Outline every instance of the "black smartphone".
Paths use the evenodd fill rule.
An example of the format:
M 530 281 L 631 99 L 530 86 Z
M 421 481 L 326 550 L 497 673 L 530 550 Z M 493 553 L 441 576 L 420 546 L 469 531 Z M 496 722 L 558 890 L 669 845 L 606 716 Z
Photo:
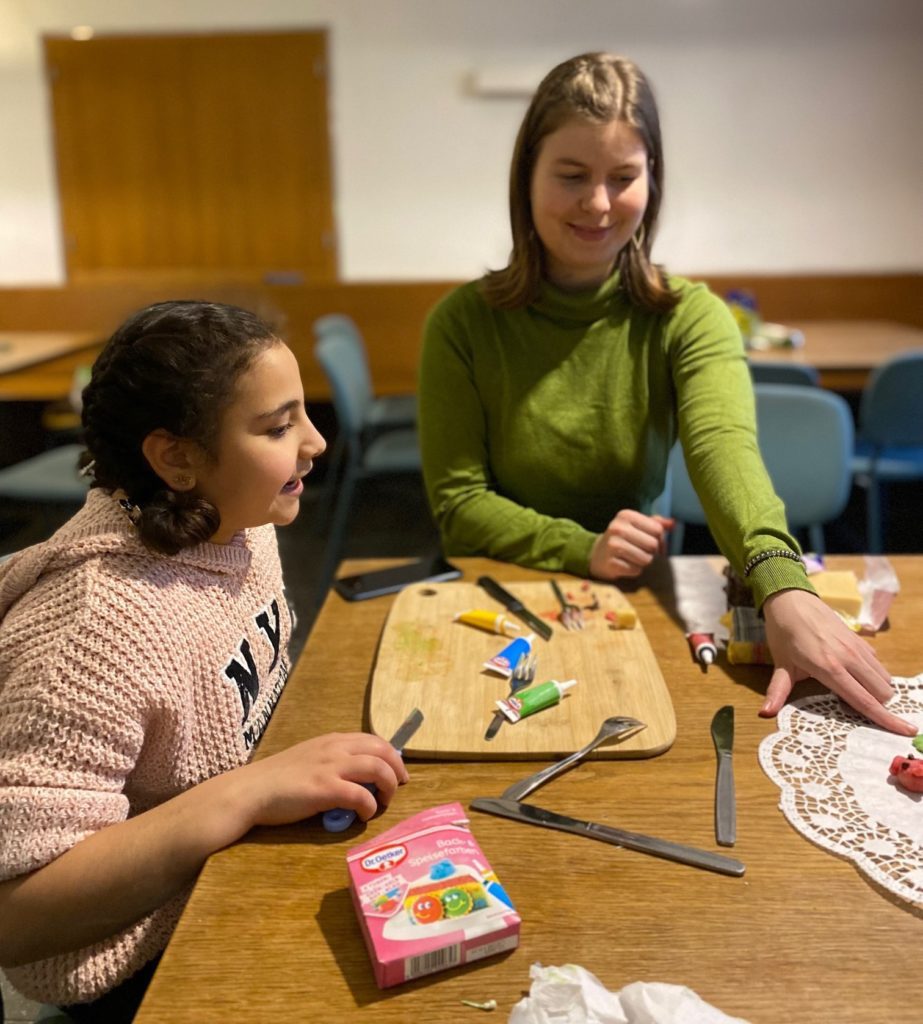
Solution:
M 410 584 L 426 581 L 439 582 L 458 578 L 462 575 L 461 570 L 447 561 L 441 556 L 433 556 L 402 565 L 338 579 L 334 583 L 334 589 L 345 599 L 351 601 L 363 600 L 396 592 Z

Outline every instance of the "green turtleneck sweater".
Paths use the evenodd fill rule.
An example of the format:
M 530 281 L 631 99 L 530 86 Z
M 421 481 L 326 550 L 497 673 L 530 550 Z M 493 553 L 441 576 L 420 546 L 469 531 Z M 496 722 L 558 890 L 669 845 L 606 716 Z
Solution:
M 420 381 L 420 429 L 425 485 L 447 555 L 482 555 L 543 569 L 587 576 L 592 544 L 622 507 L 648 512 L 664 487 L 668 454 L 677 437 L 681 439 L 689 471 L 718 546 L 739 574 L 750 557 L 772 548 L 798 549 L 761 460 L 756 441 L 753 391 L 739 331 L 724 303 L 703 286 L 675 277 L 669 282 L 682 299 L 669 314 L 647 313 L 631 306 L 615 275 L 594 291 L 568 294 L 545 283 L 538 302 L 520 310 L 490 308 L 475 281 L 452 292 L 430 314 L 425 329 Z M 773 592 L 793 587 L 811 589 L 799 562 L 774 557 L 756 565 L 749 578 L 758 606 Z

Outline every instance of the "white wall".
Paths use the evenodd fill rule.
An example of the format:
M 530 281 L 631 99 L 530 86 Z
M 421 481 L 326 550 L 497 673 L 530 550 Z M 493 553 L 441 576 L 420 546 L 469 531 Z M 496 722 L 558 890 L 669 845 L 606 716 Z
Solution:
M 554 63 L 582 50 L 607 49 L 632 56 L 648 72 L 659 96 L 666 143 L 667 197 L 655 256 L 679 272 L 903 271 L 923 267 L 922 135 L 919 110 L 923 91 L 923 3 L 916 0 L 260 0 L 0 0 L 0 284 L 61 282 L 63 275 L 48 101 L 42 71 L 41 35 L 90 24 L 97 32 L 124 32 L 326 27 L 330 30 L 331 118 L 341 276 L 344 280 L 469 278 L 504 262 L 509 246 L 505 185 L 512 142 L 527 101 L 523 98 L 488 99 L 470 96 L 463 84 L 471 71 L 531 88 Z

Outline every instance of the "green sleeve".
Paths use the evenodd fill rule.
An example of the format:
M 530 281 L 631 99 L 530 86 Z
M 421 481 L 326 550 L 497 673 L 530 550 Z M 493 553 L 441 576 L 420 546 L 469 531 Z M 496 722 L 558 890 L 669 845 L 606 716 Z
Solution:
M 741 577 L 750 558 L 771 549 L 788 549 L 800 554 L 800 547 L 788 531 L 783 504 L 775 494 L 757 445 L 754 393 L 739 331 L 724 303 L 702 286 L 693 287 L 676 311 L 667 330 L 677 405 L 678 427 L 690 476 L 718 547 Z M 813 591 L 801 563 L 787 558 L 772 558 L 757 565 L 747 580 L 759 609 L 770 594 L 792 588 Z
M 485 403 L 504 401 L 501 392 L 490 393 L 491 380 L 475 380 L 475 362 L 478 344 L 489 344 L 490 329 L 478 323 L 478 303 L 465 301 L 464 294 L 454 293 L 431 313 L 425 325 L 419 384 L 419 424 L 424 480 L 429 501 L 447 555 L 480 555 L 551 571 L 563 571 L 585 577 L 596 535 L 570 519 L 549 516 L 523 506 L 499 494 L 490 470 Z M 462 290 L 470 299 L 472 285 Z

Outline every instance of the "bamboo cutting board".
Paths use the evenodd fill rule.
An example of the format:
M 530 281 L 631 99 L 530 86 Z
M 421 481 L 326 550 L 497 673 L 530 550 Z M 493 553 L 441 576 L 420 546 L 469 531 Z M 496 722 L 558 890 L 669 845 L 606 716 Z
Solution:
M 585 612 L 586 629 L 567 632 L 557 621 L 558 605 L 548 582 L 500 582 L 540 618 L 550 621 L 555 629 L 549 642 L 536 637 L 532 645 L 539 658 L 535 684 L 551 679 L 578 681 L 560 703 L 513 724 L 506 721 L 492 741 L 483 738 L 497 705 L 493 702 L 509 693 L 509 680 L 485 670 L 482 664 L 502 649 L 507 639 L 452 620 L 456 613 L 475 608 L 504 610 L 474 583 L 458 582 L 413 585 L 402 590 L 393 603 L 381 636 L 370 692 L 370 725 L 376 734 L 389 738 L 416 706 L 424 712 L 424 722 L 405 748 L 406 755 L 439 759 L 478 760 L 555 759 L 578 749 L 594 737 L 604 719 L 617 715 L 631 716 L 647 724 L 647 728 L 626 740 L 599 748 L 594 757 L 639 758 L 660 754 L 670 747 L 676 736 L 675 717 L 669 693 L 640 620 L 631 630 L 614 630 L 605 619 L 605 612 L 630 605 L 624 595 L 611 585 L 560 582 L 565 593 L 581 607 L 598 600 L 598 609 Z M 530 631 L 523 625 L 519 636 Z

